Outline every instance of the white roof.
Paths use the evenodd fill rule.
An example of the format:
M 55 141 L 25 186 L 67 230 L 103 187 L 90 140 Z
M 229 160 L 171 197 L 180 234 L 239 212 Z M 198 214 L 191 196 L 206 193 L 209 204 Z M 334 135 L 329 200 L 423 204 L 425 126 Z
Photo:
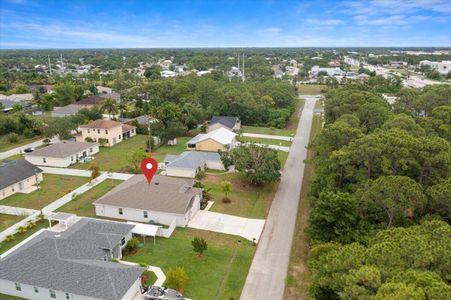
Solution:
M 135 225 L 136 226 L 132 229 L 132 233 L 135 234 L 147 236 L 156 236 L 156 234 L 160 226 L 152 225 L 148 224 L 138 223 L 127 221 L 127 224 L 131 225 Z
M 222 127 L 204 134 L 200 134 L 196 136 L 187 142 L 187 144 L 196 144 L 199 142 L 206 140 L 211 139 L 223 145 L 227 145 L 231 144 L 236 136 L 236 134 L 229 130 Z

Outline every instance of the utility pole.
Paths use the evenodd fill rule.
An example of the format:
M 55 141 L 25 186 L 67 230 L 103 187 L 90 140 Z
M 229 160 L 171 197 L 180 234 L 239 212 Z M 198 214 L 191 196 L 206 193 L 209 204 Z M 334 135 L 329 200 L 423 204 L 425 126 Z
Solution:
M 243 51 L 242 66 L 242 79 L 243 83 L 245 80 L 245 72 L 244 67 L 245 69 L 244 64 L 245 55 Z
M 48 54 L 48 63 L 50 74 L 52 74 L 52 70 L 51 65 L 50 57 Z

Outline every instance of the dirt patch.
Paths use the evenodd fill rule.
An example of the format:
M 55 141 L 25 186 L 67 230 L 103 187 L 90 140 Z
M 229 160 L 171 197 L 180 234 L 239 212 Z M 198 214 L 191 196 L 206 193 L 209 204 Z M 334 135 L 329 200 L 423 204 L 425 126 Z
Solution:
M 252 191 L 253 187 L 246 181 L 239 180 L 236 180 L 232 181 L 233 190 L 236 191 L 244 192 L 248 192 Z
M 207 174 L 203 180 L 204 183 L 220 183 L 222 181 L 220 176 L 209 174 Z

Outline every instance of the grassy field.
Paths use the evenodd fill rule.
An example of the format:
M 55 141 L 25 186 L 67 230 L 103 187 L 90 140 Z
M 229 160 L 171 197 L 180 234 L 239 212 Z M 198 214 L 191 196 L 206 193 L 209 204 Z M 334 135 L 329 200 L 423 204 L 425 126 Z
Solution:
M 277 188 L 278 182 L 257 187 L 249 184 L 242 174 L 236 173 L 227 173 L 229 174 L 217 175 L 207 175 L 202 181 L 206 187 L 211 189 L 212 201 L 216 201 L 210 210 L 212 211 L 229 214 L 238 216 L 254 218 L 265 218 L 268 212 L 275 192 Z M 232 191 L 227 196 L 231 199 L 231 203 L 223 203 L 222 200 L 225 196 L 220 187 L 220 183 L 225 180 L 230 181 L 233 187 Z
M 302 84 L 298 85 L 298 90 L 299 94 L 304 95 L 313 95 L 320 94 L 322 89 L 323 89 L 327 87 L 325 85 L 313 84 Z
M 8 228 L 14 224 L 25 218 L 25 216 L 17 216 L 4 214 L 0 214 L 0 232 Z
M 81 177 L 57 175 L 45 174 L 43 176 L 43 180 L 39 185 L 41 189 L 28 194 L 17 193 L 6 198 L 1 201 L 2 205 L 21 207 L 33 209 L 40 209 L 89 181 L 89 178 Z
M 27 238 L 39 230 L 43 228 L 48 228 L 48 221 L 46 220 L 39 220 L 33 228 L 27 230 L 27 232 L 23 233 L 16 233 L 14 236 L 14 240 L 8 242 L 4 241 L 0 243 L 0 254 L 5 252 L 11 248 Z
M 112 147 L 102 147 L 99 153 L 96 154 L 94 160 L 88 163 L 78 163 L 73 166 L 75 168 L 84 169 L 88 169 L 94 164 L 99 166 L 101 170 L 108 171 L 131 173 L 131 168 L 130 157 L 135 151 L 139 150 L 145 153 L 146 141 L 148 140 L 148 136 L 144 135 L 137 135 Z M 186 142 L 191 138 L 187 137 L 179 137 L 177 140 L 177 145 L 173 146 L 164 145 L 156 149 L 155 151 L 151 153 L 151 157 L 155 158 L 159 162 L 161 162 L 167 154 L 179 154 L 184 151 L 186 147 Z
M 269 145 L 288 146 L 288 147 L 291 146 L 291 142 L 282 140 L 270 139 L 261 138 L 247 137 L 241 137 L 240 136 L 239 141 L 244 142 L 256 143 Z
M 19 138 L 18 142 L 14 143 L 10 143 L 8 139 L 8 135 L 1 135 L 0 138 L 0 152 L 6 151 L 14 148 L 19 147 L 38 140 L 43 138 L 44 137 L 39 137 L 25 138 L 21 136 L 17 137 Z
M 143 247 L 136 254 L 129 256 L 125 256 L 123 260 L 161 267 L 164 272 L 171 268 L 178 266 L 184 267 L 189 278 L 187 285 L 184 290 L 184 295 L 193 299 L 214 299 L 217 294 L 219 299 L 239 299 L 255 250 L 255 247 L 251 245 L 251 242 L 243 239 L 238 244 L 238 238 L 235 236 L 193 229 L 177 228 L 174 233 L 169 239 L 161 238 L 157 238 L 155 246 L 152 239 L 148 239 Z M 208 246 L 208 250 L 204 252 L 204 258 L 200 261 L 193 249 L 191 243 L 194 237 L 203 237 L 207 242 Z M 230 263 L 230 271 L 226 277 L 227 271 Z M 233 257 L 236 250 L 236 258 Z M 223 280 L 222 288 L 220 288 Z
M 295 132 L 294 130 L 290 129 L 281 129 L 269 127 L 265 127 L 247 126 L 243 126 L 241 131 L 248 133 L 267 134 L 285 136 L 293 136 Z
M 13 296 L 2 294 L 0 292 L 0 299 L 5 300 L 25 300 L 25 298 L 21 298 Z
M 293 242 L 286 283 L 284 299 L 308 299 L 308 289 L 310 281 L 309 277 L 310 275 L 307 265 L 307 261 L 309 249 L 309 240 L 305 231 L 308 226 L 308 222 L 310 211 L 310 203 L 308 195 L 310 190 L 311 183 L 314 173 L 313 164 L 306 164 L 305 168 L 297 217 L 295 233 L 293 238 Z M 311 132 L 310 141 L 321 129 L 322 120 L 320 116 L 314 116 Z M 307 156 L 308 159 L 312 158 L 313 153 L 309 149 Z
M 112 180 L 108 179 L 100 183 L 86 192 L 78 196 L 74 199 L 57 210 L 59 212 L 73 213 L 79 216 L 90 217 L 95 217 L 95 208 L 91 203 L 93 202 L 105 194 L 119 184 L 123 182 L 119 180 Z

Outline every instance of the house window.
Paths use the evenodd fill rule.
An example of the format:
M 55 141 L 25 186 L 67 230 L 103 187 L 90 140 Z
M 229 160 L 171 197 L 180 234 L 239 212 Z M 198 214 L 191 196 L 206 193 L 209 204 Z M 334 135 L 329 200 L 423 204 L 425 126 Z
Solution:
M 121 246 L 124 246 L 126 242 L 125 238 L 124 236 L 121 240 Z
M 56 294 L 54 290 L 49 290 L 50 296 L 52 298 L 56 298 Z
M 105 134 L 108 134 L 108 130 L 105 130 Z
M 72 163 L 74 159 L 72 155 L 71 158 Z
M 143 211 L 144 218 L 148 218 L 148 212 L 147 211 Z
M 5 196 L 6 194 L 5 190 L 2 190 L 2 195 Z
M 70 299 L 70 297 L 69 293 L 65 293 L 66 299 Z
M 20 283 L 15 283 L 15 287 L 17 291 L 21 291 L 22 290 L 21 287 Z
M 12 192 L 15 192 L 14 185 L 12 187 Z
M 100 129 L 98 129 L 98 134 L 100 134 Z
M 118 138 L 121 139 L 121 135 L 118 135 Z
M 133 130 L 132 128 L 131 133 L 134 133 L 134 129 Z
M 118 211 L 119 215 L 123 215 L 123 209 L 122 208 L 118 208 Z
M 94 152 L 93 151 L 92 147 L 91 149 L 90 147 L 90 153 Z
M 46 158 L 43 158 L 43 163 L 46 163 Z
M 39 293 L 39 289 L 36 287 L 34 287 L 34 291 L 35 293 Z

